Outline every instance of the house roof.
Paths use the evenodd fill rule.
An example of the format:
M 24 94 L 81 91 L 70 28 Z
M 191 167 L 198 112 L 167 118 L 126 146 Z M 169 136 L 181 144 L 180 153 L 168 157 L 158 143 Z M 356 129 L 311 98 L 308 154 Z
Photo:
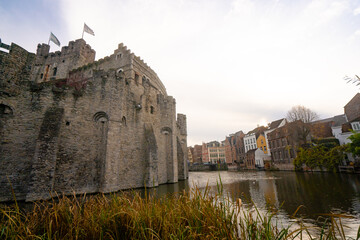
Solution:
M 249 131 L 246 135 L 252 134 L 255 133 L 255 136 L 257 140 L 258 136 L 266 130 L 267 130 L 267 128 L 263 126 L 260 126 L 256 128 L 251 131 Z
M 331 118 L 322 119 L 311 122 L 312 124 L 315 123 L 322 123 L 334 121 L 334 118 L 336 117 L 329 117 Z
M 333 127 L 342 126 L 342 124 L 346 123 L 347 122 L 346 119 L 345 114 L 341 114 L 343 115 L 338 115 L 333 117 L 333 125 L 332 125 Z
M 269 127 L 269 131 L 271 129 L 277 128 L 281 123 L 284 119 L 284 118 L 277 120 L 270 123 Z
M 252 150 L 248 150 L 246 154 L 255 153 L 255 151 L 258 149 L 250 149 Z
M 346 107 L 350 104 L 355 101 L 357 101 L 357 99 L 360 99 L 360 93 L 358 93 L 343 107 Z
M 239 131 L 235 133 L 236 136 L 240 135 L 244 135 L 244 134 L 242 130 Z

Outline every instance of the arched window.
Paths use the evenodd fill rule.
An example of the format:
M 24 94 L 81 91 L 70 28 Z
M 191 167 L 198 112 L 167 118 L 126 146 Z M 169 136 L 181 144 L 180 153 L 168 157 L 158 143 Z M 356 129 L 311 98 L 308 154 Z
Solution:
M 3 104 L 0 104 L 0 117 L 9 117 L 13 115 L 13 111 L 11 107 L 7 105 Z
M 122 118 L 122 122 L 121 120 L 123 126 L 126 126 L 126 117 L 124 115 Z
M 172 132 L 171 128 L 167 127 L 165 127 L 161 129 L 161 133 L 165 135 L 168 135 L 172 133 Z
M 93 117 L 93 120 L 96 122 L 101 122 L 103 123 L 108 121 L 109 119 L 108 115 L 104 112 L 102 111 L 98 111 L 100 112 L 95 113 Z

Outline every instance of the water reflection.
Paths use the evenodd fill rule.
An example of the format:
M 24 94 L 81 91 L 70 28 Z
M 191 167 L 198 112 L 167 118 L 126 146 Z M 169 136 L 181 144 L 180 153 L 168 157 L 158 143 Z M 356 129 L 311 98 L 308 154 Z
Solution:
M 355 233 L 360 224 L 360 176 L 348 174 L 316 173 L 273 172 L 272 172 L 190 172 L 188 181 L 185 181 L 174 184 L 162 185 L 157 188 L 149 190 L 158 197 L 162 196 L 167 193 L 181 192 L 195 186 L 203 190 L 208 185 L 213 192 L 217 191 L 217 186 L 220 175 L 223 186 L 224 193 L 229 195 L 234 201 L 240 197 L 245 204 L 251 205 L 253 201 L 257 207 L 263 212 L 271 211 L 275 209 L 280 209 L 279 216 L 282 220 L 289 221 L 290 217 L 300 205 L 305 206 L 300 209 L 297 216 L 301 216 L 306 222 L 312 223 L 318 218 L 320 214 L 329 213 L 344 213 L 355 217 L 355 219 L 344 219 L 343 223 L 352 227 Z
M 220 176 L 224 187 L 224 191 L 230 194 L 234 199 L 240 197 L 247 202 L 250 198 L 258 206 L 262 208 L 273 207 L 284 209 L 288 214 L 292 214 L 301 205 L 306 206 L 301 209 L 301 214 L 315 218 L 317 214 L 335 212 L 340 211 L 360 218 L 360 176 L 348 174 L 316 173 L 273 172 L 191 172 L 189 180 L 190 187 L 197 185 L 201 189 L 207 184 L 211 187 L 215 186 Z

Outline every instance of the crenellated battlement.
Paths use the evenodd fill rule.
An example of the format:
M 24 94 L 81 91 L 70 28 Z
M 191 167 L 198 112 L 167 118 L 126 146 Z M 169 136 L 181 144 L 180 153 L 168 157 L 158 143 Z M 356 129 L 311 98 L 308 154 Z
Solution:
M 56 79 L 64 79 L 68 76 L 68 72 L 72 70 L 87 64 L 94 62 L 95 56 L 95 51 L 82 39 L 77 39 L 79 40 L 69 42 L 68 46 L 63 46 L 61 50 L 62 51 L 58 51 L 49 53 L 50 47 L 48 44 L 39 44 L 37 50 L 36 59 L 34 68 L 33 73 L 33 82 L 43 82 L 50 81 Z
M 129 49 L 123 43 L 119 43 L 117 49 L 115 49 L 112 55 L 99 59 L 94 63 L 101 69 L 114 69 L 123 68 L 124 66 L 128 66 L 131 72 L 129 77 L 128 75 L 127 78 L 137 81 L 136 78 L 140 78 L 140 80 L 145 80 L 149 81 L 152 86 L 159 90 L 162 94 L 167 95 L 165 86 L 161 81 L 158 76 L 155 72 L 144 60 L 137 56 Z

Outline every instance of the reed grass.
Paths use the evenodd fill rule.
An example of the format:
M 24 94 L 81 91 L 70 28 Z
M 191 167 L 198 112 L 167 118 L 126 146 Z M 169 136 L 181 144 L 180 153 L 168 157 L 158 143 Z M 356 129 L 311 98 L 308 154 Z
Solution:
M 235 203 L 222 194 L 222 185 L 218 184 L 218 194 L 211 193 L 208 187 L 204 190 L 194 188 L 189 191 L 160 198 L 156 198 L 147 194 L 143 198 L 136 192 L 108 195 L 95 195 L 91 196 L 71 197 L 63 196 L 47 201 L 41 201 L 34 203 L 32 210 L 28 211 L 21 210 L 17 205 L 0 207 L 0 239 L 302 239 L 346 239 L 344 227 L 341 221 L 341 215 L 329 215 L 322 228 L 315 229 L 315 235 L 299 221 L 296 226 L 290 224 L 286 227 L 278 226 L 276 219 L 276 212 L 262 214 L 255 208 L 250 209 L 243 206 L 239 200 Z M 360 229 L 356 239 L 360 239 Z

